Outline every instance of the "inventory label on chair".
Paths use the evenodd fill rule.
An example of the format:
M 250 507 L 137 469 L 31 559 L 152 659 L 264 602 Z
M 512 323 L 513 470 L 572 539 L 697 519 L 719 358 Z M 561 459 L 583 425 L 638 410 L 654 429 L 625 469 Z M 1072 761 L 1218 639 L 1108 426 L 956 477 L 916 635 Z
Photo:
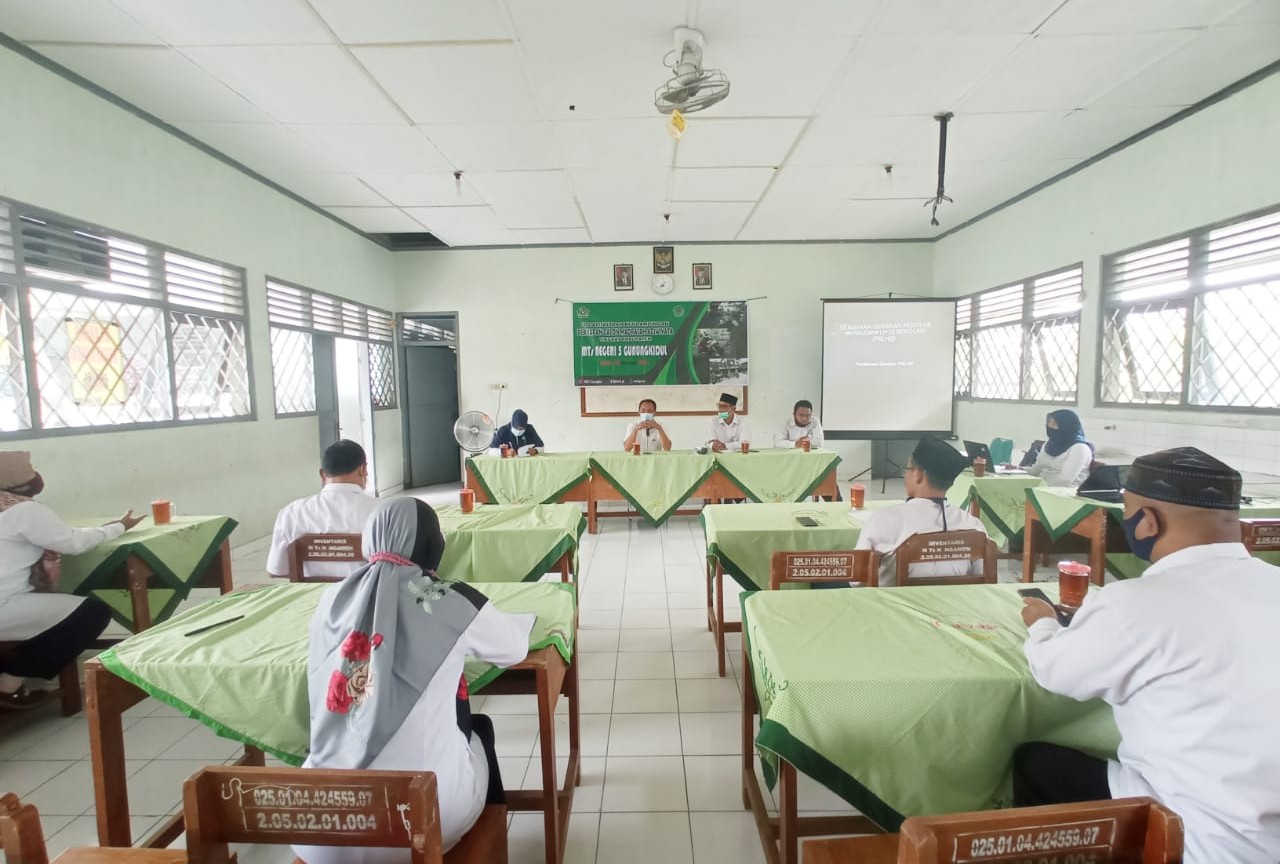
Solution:
M 275 783 L 245 784 L 238 778 L 234 778 L 222 787 L 221 796 L 229 815 L 239 814 L 237 819 L 245 830 L 288 833 L 311 831 L 328 833 L 361 832 L 392 829 L 400 822 L 408 832 L 407 804 L 403 803 L 394 806 L 399 818 L 393 818 L 393 805 L 382 790 L 366 785 L 336 785 L 326 788 L 318 788 Z
M 785 568 L 785 577 L 789 579 L 816 579 L 849 580 L 853 578 L 855 555 L 851 552 L 805 552 L 803 553 L 787 553 L 784 558 Z
M 989 830 L 955 835 L 955 855 L 950 859 L 957 864 L 978 864 L 988 862 L 1007 864 L 1102 864 L 1109 861 L 1116 838 L 1116 819 L 1099 819 L 1039 828 L 1025 827 Z
M 326 559 L 343 560 L 360 559 L 361 551 L 346 535 L 322 535 L 313 537 L 307 544 L 306 555 L 309 560 L 322 560 Z

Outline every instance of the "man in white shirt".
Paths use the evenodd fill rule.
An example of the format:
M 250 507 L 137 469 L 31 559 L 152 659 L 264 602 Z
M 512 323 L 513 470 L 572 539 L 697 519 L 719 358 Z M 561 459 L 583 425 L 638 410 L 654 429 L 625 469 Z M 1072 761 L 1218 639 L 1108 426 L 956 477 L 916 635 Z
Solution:
M 1090 594 L 1068 627 L 1062 627 L 1044 601 L 1028 600 L 1022 614 L 1029 628 L 1025 650 L 1033 676 L 1045 689 L 1079 700 L 1101 698 L 1112 706 L 1121 738 L 1117 759 L 1109 762 L 1063 747 L 1041 743 L 1023 744 L 1014 755 L 1015 804 L 1030 805 L 1149 795 L 1182 816 L 1186 864 L 1272 864 L 1280 860 L 1280 739 L 1274 734 L 1280 711 L 1280 679 L 1274 666 L 1280 650 L 1280 569 L 1250 557 L 1240 541 L 1239 513 L 1241 478 L 1231 467 L 1192 447 L 1151 453 L 1134 462 L 1125 481 L 1124 530 L 1135 556 L 1155 562 L 1142 577 L 1116 582 Z
M 743 442 L 749 443 L 751 438 L 746 421 L 736 414 L 737 397 L 729 393 L 722 393 L 717 404 L 717 416 L 711 419 L 710 433 L 706 443 L 714 453 L 738 449 Z
M 904 473 L 904 481 L 908 497 L 906 503 L 870 512 L 866 517 L 855 548 L 873 550 L 881 553 L 880 586 L 895 585 L 897 563 L 894 553 L 902 543 L 915 534 L 967 530 L 987 531 L 981 521 L 966 511 L 947 503 L 944 496 L 957 477 L 968 465 L 968 458 L 940 439 L 923 437 L 908 460 Z M 983 562 L 944 561 L 911 565 L 911 578 L 977 575 Z M 858 511 L 853 511 L 853 518 L 862 518 Z
M 642 453 L 647 453 L 671 450 L 671 441 L 663 426 L 656 421 L 656 401 L 652 399 L 642 399 L 638 405 L 639 419 L 630 423 L 627 428 L 623 446 L 625 451 L 631 451 L 634 444 L 639 443 Z
M 810 401 L 802 399 L 796 402 L 790 419 L 784 423 L 775 435 L 774 448 L 796 448 L 802 446 L 800 441 L 807 439 L 812 449 L 821 448 L 824 440 L 823 431 L 820 422 L 813 414 L 813 408 Z
M 271 576 L 285 577 L 289 576 L 289 547 L 294 541 L 307 534 L 361 534 L 370 515 L 378 505 L 378 500 L 365 493 L 368 477 L 366 453 L 358 443 L 348 440 L 341 440 L 327 448 L 323 454 L 320 475 L 323 486 L 318 494 L 294 501 L 281 510 L 276 519 L 266 569 Z M 362 566 L 362 562 L 332 563 L 318 562 L 304 564 L 304 575 L 310 578 L 343 578 Z

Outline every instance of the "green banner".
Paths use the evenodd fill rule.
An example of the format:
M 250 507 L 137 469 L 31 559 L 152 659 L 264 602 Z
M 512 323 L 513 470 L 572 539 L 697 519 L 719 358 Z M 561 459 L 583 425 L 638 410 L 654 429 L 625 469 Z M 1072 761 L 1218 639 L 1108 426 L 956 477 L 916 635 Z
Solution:
M 745 301 L 724 302 L 634 302 L 573 304 L 573 339 L 575 386 L 610 385 L 700 385 L 711 384 L 744 385 L 748 384 L 747 310 Z

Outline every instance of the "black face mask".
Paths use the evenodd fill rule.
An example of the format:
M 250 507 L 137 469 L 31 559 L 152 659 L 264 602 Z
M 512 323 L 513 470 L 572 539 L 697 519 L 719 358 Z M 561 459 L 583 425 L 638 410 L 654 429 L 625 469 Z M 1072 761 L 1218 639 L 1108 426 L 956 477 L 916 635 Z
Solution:
M 44 488 L 44 482 L 42 476 L 37 472 L 32 479 L 21 485 L 5 490 L 22 497 L 34 497 L 42 492 Z

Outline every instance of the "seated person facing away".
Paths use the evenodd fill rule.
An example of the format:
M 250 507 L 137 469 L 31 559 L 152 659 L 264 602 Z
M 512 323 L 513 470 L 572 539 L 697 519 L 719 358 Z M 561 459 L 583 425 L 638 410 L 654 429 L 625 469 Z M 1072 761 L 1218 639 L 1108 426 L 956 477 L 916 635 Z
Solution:
M 310 711 L 310 753 L 303 767 L 312 768 L 429 771 L 436 774 L 443 848 L 450 849 L 474 825 L 486 803 L 505 803 L 495 750 L 493 724 L 487 716 L 471 713 L 463 670 L 469 655 L 504 668 L 525 659 L 535 616 L 502 613 L 470 585 L 440 581 L 436 575 L 446 544 L 433 508 L 414 498 L 396 498 L 383 503 L 371 517 L 362 538 L 369 564 L 324 592 L 310 624 L 307 674 Z M 408 864 L 410 849 L 294 846 L 294 852 L 308 864 L 351 862 Z
M 902 543 L 915 534 L 948 531 L 977 530 L 986 533 L 983 523 L 968 512 L 945 502 L 946 492 L 968 465 L 967 457 L 940 439 L 924 436 L 909 458 L 904 473 L 904 481 L 908 497 L 905 503 L 873 511 L 866 517 L 855 548 L 873 550 L 882 554 L 879 585 L 890 586 L 896 582 L 896 559 L 893 553 Z M 933 563 L 919 563 L 912 566 L 911 578 L 974 575 L 974 568 L 982 567 L 982 562 L 944 561 Z
M 645 399 L 638 404 L 639 420 L 629 423 L 623 445 L 624 450 L 630 451 L 635 443 L 639 443 L 642 453 L 669 451 L 671 447 L 671 442 L 663 426 L 655 420 L 657 410 L 655 400 Z
M 516 409 L 512 415 L 511 422 L 498 428 L 490 447 L 495 450 L 505 444 L 512 448 L 519 455 L 536 455 L 540 450 L 545 449 L 544 443 L 533 426 L 528 423 L 528 415 L 523 409 Z
M 814 416 L 811 402 L 807 400 L 800 400 L 795 403 L 792 417 L 775 433 L 774 448 L 799 448 L 801 440 L 807 438 L 812 448 L 821 448 L 824 440 L 823 431 L 819 420 Z
M 71 528 L 48 507 L 31 499 L 45 489 L 42 476 L 33 469 L 29 451 L 0 452 L 0 546 L 0 640 L 20 643 L 0 659 L 0 709 L 31 709 L 41 701 L 41 694 L 26 690 L 24 678 L 51 679 L 94 642 L 110 623 L 110 608 L 97 598 L 58 593 L 60 556 L 87 552 L 105 541 L 115 539 L 142 521 L 130 511 L 118 520 L 96 528 Z
M 1124 531 L 1135 556 L 1155 563 L 1140 577 L 1116 582 L 1090 594 L 1068 628 L 1060 626 L 1048 604 L 1029 598 L 1022 614 L 1030 629 L 1024 649 L 1034 678 L 1045 689 L 1080 701 L 1101 698 L 1112 706 L 1121 738 L 1117 760 L 1108 761 L 1050 743 L 1022 744 L 1014 754 L 1014 804 L 1020 806 L 1149 795 L 1181 816 L 1185 828 L 1185 864 L 1272 864 L 1280 860 L 1280 742 L 1274 733 L 1280 712 L 1280 681 L 1274 665 L 1280 653 L 1280 569 L 1250 556 L 1241 542 L 1239 515 L 1241 476 L 1227 465 L 1192 447 L 1151 453 L 1134 462 L 1125 482 Z
M 1068 409 L 1049 412 L 1046 418 L 1046 440 L 1033 465 L 1025 469 L 1027 473 L 1041 477 L 1048 486 L 1074 487 L 1079 485 L 1089 476 L 1090 466 L 1093 461 L 1094 447 L 1085 437 L 1081 421 L 1076 413 Z
M 320 493 L 291 502 L 279 512 L 274 527 L 266 568 L 270 576 L 285 577 L 289 576 L 289 548 L 294 541 L 307 534 L 360 534 L 379 501 L 365 493 L 368 478 L 366 453 L 357 442 L 342 440 L 330 445 L 323 453 L 320 474 L 322 485 Z M 360 562 L 307 562 L 304 566 L 304 575 L 310 578 L 345 577 L 361 567 Z
M 711 419 L 710 433 L 706 443 L 713 452 L 723 452 L 727 450 L 737 450 L 743 442 L 750 443 L 751 437 L 745 420 L 736 414 L 737 397 L 728 393 L 722 393 L 717 404 L 718 415 Z

